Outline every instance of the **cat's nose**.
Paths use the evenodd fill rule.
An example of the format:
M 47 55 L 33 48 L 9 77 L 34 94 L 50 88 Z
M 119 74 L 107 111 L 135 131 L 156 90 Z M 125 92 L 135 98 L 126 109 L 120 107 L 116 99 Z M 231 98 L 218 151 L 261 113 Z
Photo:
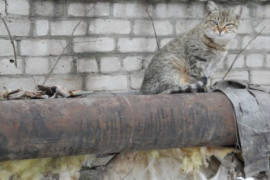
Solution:
M 224 27 L 217 26 L 217 28 L 219 32 L 220 35 L 224 29 Z

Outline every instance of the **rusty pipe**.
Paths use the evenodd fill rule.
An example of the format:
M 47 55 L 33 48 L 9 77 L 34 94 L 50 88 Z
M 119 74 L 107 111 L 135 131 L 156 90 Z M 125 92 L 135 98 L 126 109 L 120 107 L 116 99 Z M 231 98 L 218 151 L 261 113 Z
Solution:
M 234 145 L 236 141 L 236 128 L 235 116 L 232 104 L 224 94 L 215 92 L 217 93 L 183 94 L 141 96 L 143 95 L 109 96 L 71 99 L 33 100 L 0 101 L 0 160 L 15 159 L 34 158 L 97 153 L 110 153 L 135 150 L 186 147 L 210 145 Z

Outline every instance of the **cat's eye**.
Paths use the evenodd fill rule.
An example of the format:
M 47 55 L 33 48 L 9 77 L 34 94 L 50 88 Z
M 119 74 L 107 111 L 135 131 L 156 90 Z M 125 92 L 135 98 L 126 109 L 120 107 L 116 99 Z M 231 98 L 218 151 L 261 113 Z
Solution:
M 218 25 L 218 22 L 214 20 L 211 20 L 211 21 L 214 25 Z
M 232 23 L 228 23 L 224 26 L 236 26 Z

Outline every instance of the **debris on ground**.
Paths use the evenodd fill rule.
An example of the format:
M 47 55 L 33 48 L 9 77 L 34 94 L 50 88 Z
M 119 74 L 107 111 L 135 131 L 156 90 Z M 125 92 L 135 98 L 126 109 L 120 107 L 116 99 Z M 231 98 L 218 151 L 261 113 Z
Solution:
M 88 94 L 90 94 L 93 92 L 91 91 L 72 90 L 68 90 L 58 85 L 52 86 L 45 86 L 39 85 L 37 86 L 38 90 L 32 91 L 27 91 L 19 89 L 13 90 L 9 90 L 6 88 L 1 92 L 0 93 L 0 100 L 10 100 L 29 99 L 38 99 L 61 98 L 80 97 L 84 97 Z

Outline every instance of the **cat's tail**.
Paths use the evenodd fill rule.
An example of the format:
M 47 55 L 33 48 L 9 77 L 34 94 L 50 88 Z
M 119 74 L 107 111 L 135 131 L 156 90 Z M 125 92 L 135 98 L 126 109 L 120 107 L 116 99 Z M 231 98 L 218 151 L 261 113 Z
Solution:
M 205 88 L 207 84 L 207 77 L 201 77 L 197 82 L 189 84 L 184 85 L 180 85 L 174 86 L 173 87 L 162 92 L 160 93 L 163 94 L 171 94 L 176 93 L 193 92 L 201 92 L 205 91 Z

